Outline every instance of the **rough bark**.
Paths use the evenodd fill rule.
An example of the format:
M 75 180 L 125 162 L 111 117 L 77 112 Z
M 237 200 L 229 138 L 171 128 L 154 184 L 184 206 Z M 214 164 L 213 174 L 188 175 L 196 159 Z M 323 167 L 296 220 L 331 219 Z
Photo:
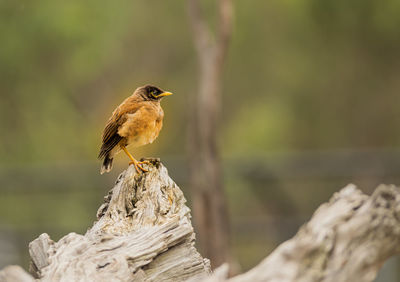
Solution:
M 373 281 L 384 262 L 390 257 L 400 253 L 400 189 L 394 186 L 380 185 L 371 196 L 365 195 L 353 185 L 349 185 L 333 196 L 329 202 L 320 206 L 313 216 L 311 220 L 300 229 L 296 236 L 282 244 L 256 267 L 241 275 L 227 279 L 227 265 L 218 270 L 217 275 L 201 281 L 230 281 L 234 282 L 249 281 L 301 281 L 308 282 L 313 281 L 334 282 L 351 281 L 364 282 Z
M 98 220 L 85 235 L 70 233 L 57 242 L 52 241 L 47 234 L 42 234 L 30 244 L 29 249 L 32 260 L 31 273 L 42 281 L 184 281 L 190 278 L 209 273 L 210 269 L 209 261 L 201 257 L 194 247 L 194 234 L 190 219 L 190 210 L 185 204 L 185 199 L 182 192 L 168 175 L 167 170 L 158 160 L 152 160 L 152 164 L 148 166 L 149 172 L 139 175 L 132 165 L 119 176 L 115 186 L 105 198 L 105 202 L 99 209 L 97 213 Z
M 203 254 L 211 259 L 213 265 L 217 266 L 230 259 L 229 250 L 229 224 L 226 200 L 224 194 L 222 182 L 222 173 L 217 144 L 218 130 L 217 126 L 220 109 L 220 101 L 223 67 L 231 35 L 233 8 L 231 0 L 221 0 L 217 1 L 218 26 L 214 37 L 208 26 L 207 21 L 203 13 L 198 0 L 188 0 L 188 9 L 189 19 L 193 32 L 193 36 L 199 64 L 199 74 L 198 91 L 194 93 L 190 103 L 191 107 L 189 128 L 188 132 L 189 136 L 190 174 L 190 186 L 193 197 L 193 210 L 196 229 L 200 244 L 200 248 Z

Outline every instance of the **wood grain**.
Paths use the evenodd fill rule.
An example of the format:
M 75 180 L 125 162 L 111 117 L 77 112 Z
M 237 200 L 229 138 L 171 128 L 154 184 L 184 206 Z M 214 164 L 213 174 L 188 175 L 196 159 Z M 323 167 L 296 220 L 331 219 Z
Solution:
M 227 280 L 227 265 L 217 271 L 218 277 L 212 276 L 205 280 L 200 280 L 209 282 L 214 281 L 244 282 L 251 281 L 276 281 L 283 282 L 296 281 L 343 282 L 348 281 L 369 282 L 375 279 L 379 270 L 387 259 L 400 253 L 400 189 L 392 185 L 380 185 L 371 196 L 364 195 L 355 185 L 350 184 L 337 193 L 333 195 L 329 202 L 320 206 L 314 214 L 310 221 L 300 228 L 296 236 L 282 244 L 258 265 L 246 273 Z
M 201 257 L 194 246 L 195 235 L 191 223 L 189 210 L 182 192 L 169 176 L 166 168 L 157 160 L 150 160 L 147 173 L 138 175 L 132 165 L 120 175 L 114 187 L 105 198 L 97 213 L 98 219 L 85 235 L 70 233 L 54 243 L 45 232 L 29 244 L 29 250 L 32 260 L 30 272 L 39 281 L 222 281 L 238 282 L 269 281 L 291 282 L 296 281 L 318 281 L 327 282 L 346 281 L 369 282 L 374 280 L 381 267 L 388 258 L 400 253 L 400 189 L 392 185 L 380 185 L 370 197 L 351 184 L 334 194 L 328 203 L 323 204 L 318 208 L 309 222 L 303 225 L 293 238 L 283 243 L 259 264 L 249 271 L 228 279 L 229 265 L 225 264 L 210 274 L 210 261 Z M 18 266 L 9 266 L 0 271 L 0 281 L 33 281 L 35 279 Z
M 157 160 L 151 160 L 151 164 L 147 168 L 150 172 L 143 174 L 138 174 L 132 165 L 120 175 L 115 186 L 105 198 L 105 202 L 99 209 L 97 214 L 98 220 L 85 235 L 71 233 L 65 236 L 57 242 L 53 242 L 47 234 L 43 234 L 29 245 L 33 263 L 32 272 L 43 281 L 178 281 L 184 281 L 210 272 L 209 261 L 201 257 L 194 247 L 194 234 L 190 219 L 190 210 L 185 204 L 185 199 L 182 192 L 169 176 L 166 168 Z

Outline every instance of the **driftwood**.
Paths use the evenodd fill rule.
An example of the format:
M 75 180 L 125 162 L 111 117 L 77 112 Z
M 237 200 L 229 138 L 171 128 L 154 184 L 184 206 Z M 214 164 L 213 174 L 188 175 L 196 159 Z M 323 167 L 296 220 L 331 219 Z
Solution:
M 194 234 L 190 219 L 190 210 L 185 204 L 185 199 L 182 192 L 168 175 L 167 170 L 158 160 L 152 160 L 151 165 L 147 166 L 149 172 L 139 175 L 132 165 L 120 175 L 114 187 L 105 198 L 105 202 L 99 209 L 97 213 L 98 220 L 85 235 L 71 233 L 54 243 L 47 234 L 42 234 L 28 246 L 32 260 L 31 273 L 42 281 L 182 281 L 210 272 L 209 261 L 201 257 L 194 247 Z
M 54 243 L 47 234 L 42 234 L 30 244 L 29 249 L 32 260 L 30 272 L 33 276 L 41 281 L 239 281 L 373 281 L 382 264 L 391 256 L 400 253 L 400 188 L 382 185 L 370 196 L 365 195 L 353 185 L 349 185 L 333 196 L 329 202 L 320 206 L 310 221 L 301 228 L 296 236 L 281 245 L 257 266 L 248 272 L 229 279 L 227 278 L 228 264 L 217 269 L 210 276 L 210 265 L 208 260 L 201 257 L 194 247 L 194 234 L 190 219 L 189 209 L 185 204 L 185 199 L 181 191 L 169 177 L 166 168 L 157 160 L 152 160 L 148 173 L 138 175 L 132 165 L 120 175 L 115 186 L 105 198 L 105 202 L 98 210 L 98 220 L 85 235 L 71 233 Z M 34 281 L 33 277 L 17 266 L 9 266 L 0 271 L 0 281 Z
M 228 268 L 225 266 L 219 270 L 216 277 L 211 276 L 207 281 L 230 281 L 234 282 L 249 281 L 277 281 L 281 282 L 292 281 L 317 281 L 330 282 L 353 281 L 362 282 L 373 281 L 384 262 L 390 257 L 400 253 L 400 189 L 394 186 L 380 185 L 370 197 L 364 194 L 354 186 L 350 184 L 332 197 L 329 202 L 320 206 L 314 214 L 311 220 L 300 229 L 296 236 L 282 244 L 258 265 L 246 273 L 227 280 Z

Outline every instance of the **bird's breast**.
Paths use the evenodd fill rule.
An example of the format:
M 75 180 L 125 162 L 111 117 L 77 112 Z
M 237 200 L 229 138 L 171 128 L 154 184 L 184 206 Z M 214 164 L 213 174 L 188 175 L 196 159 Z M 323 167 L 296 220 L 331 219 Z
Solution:
M 148 144 L 153 142 L 157 138 L 162 127 L 163 113 L 162 109 L 158 106 L 151 105 L 149 106 L 145 106 L 141 108 L 135 112 L 130 114 L 126 114 L 125 118 L 126 118 L 125 122 L 121 126 L 118 131 L 119 135 L 125 138 L 127 145 L 131 146 L 136 147 Z
M 137 147 L 145 145 L 153 142 L 157 138 L 162 127 L 162 118 L 155 119 L 149 119 L 140 123 L 136 123 L 135 126 L 130 126 L 130 132 L 127 136 L 128 144 L 133 147 Z
M 144 125 L 142 130 L 136 134 L 132 135 L 128 140 L 129 145 L 136 147 L 148 144 L 153 142 L 158 136 L 162 126 L 162 121 L 156 121 L 149 123 L 146 125 Z

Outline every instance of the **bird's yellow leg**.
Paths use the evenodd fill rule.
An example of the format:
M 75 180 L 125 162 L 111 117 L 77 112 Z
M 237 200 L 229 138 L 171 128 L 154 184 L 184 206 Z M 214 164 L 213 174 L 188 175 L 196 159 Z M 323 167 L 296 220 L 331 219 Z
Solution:
M 146 163 L 144 162 L 138 162 L 130 153 L 126 148 L 126 147 L 121 145 L 120 147 L 121 147 L 130 159 L 132 161 L 128 164 L 132 164 L 134 165 L 137 172 L 140 173 L 141 171 L 146 172 L 149 170 L 144 169 L 140 164 Z

